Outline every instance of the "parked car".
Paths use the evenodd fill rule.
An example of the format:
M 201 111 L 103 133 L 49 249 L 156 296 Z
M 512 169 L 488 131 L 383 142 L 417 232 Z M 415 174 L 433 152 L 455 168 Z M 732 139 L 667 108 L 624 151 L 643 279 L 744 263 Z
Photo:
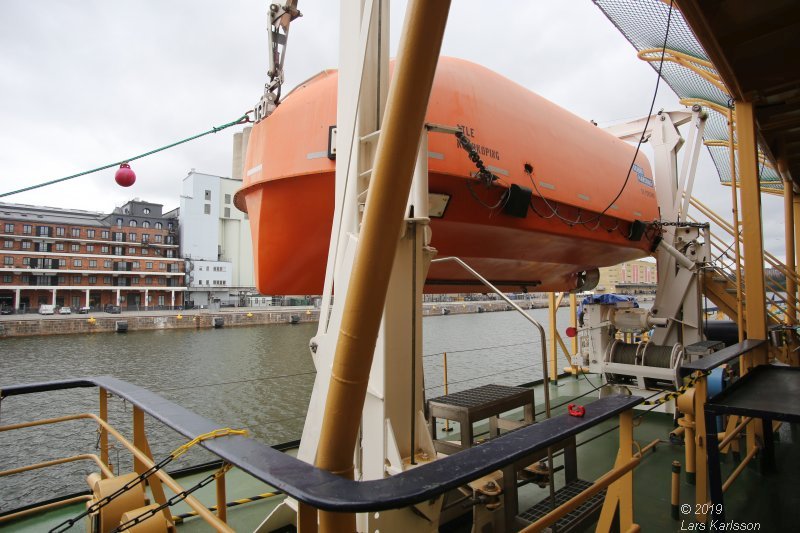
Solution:
M 44 304 L 39 306 L 39 314 L 44 315 L 53 315 L 55 312 L 55 305 L 50 305 Z
M 106 306 L 106 312 L 112 314 L 121 314 L 121 308 L 118 306 Z
M 87 314 L 91 311 L 91 307 L 87 306 L 82 306 L 77 312 L 80 314 Z
M 13 314 L 14 310 L 12 307 L 8 306 L 4 306 L 0 307 L 0 315 L 8 315 Z
M 71 307 L 67 306 L 62 306 L 59 310 L 59 314 L 65 315 L 69 314 L 73 314 L 72 313 Z

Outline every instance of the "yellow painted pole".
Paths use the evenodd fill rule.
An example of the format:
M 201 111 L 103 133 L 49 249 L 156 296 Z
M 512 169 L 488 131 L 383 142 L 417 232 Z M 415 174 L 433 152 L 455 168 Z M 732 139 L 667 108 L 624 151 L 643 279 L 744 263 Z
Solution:
M 106 429 L 101 426 L 98 429 L 100 433 L 99 443 L 100 447 L 100 458 L 103 463 L 108 466 L 109 464 L 109 450 L 108 433 Z M 107 392 L 104 388 L 99 388 L 99 416 L 103 421 L 108 421 L 108 397 Z M 103 478 L 110 477 L 103 472 Z
M 445 396 L 449 394 L 448 378 L 448 374 L 447 353 L 443 351 L 443 370 L 444 392 Z M 444 432 L 450 432 L 449 419 L 445 419 L 445 425 Z
M 780 174 L 783 179 L 784 195 L 785 239 L 785 255 L 786 267 L 788 271 L 793 272 L 796 270 L 795 259 L 795 227 L 793 201 L 794 203 L 793 182 L 789 177 L 786 159 L 782 158 L 778 162 L 778 169 Z M 795 325 L 797 322 L 797 284 L 794 278 L 790 276 L 786 276 L 786 291 L 787 299 L 786 322 L 790 325 Z
M 733 229 L 735 264 L 735 277 L 737 308 L 737 315 L 736 319 L 738 332 L 738 338 L 739 342 L 743 342 L 745 333 L 744 326 L 744 317 L 741 264 L 740 229 L 739 219 L 738 200 L 737 173 L 735 161 L 734 134 L 734 120 L 733 109 L 729 107 L 728 112 L 729 140 L 729 162 L 731 177 L 731 186 Z
M 577 297 L 575 293 L 570 293 L 569 299 L 570 305 L 570 326 L 577 329 Z M 577 335 L 571 338 L 571 354 L 574 360 L 578 353 L 578 339 Z M 578 376 L 576 367 L 575 377 Z
M 695 500 L 698 511 L 702 510 L 702 505 L 708 502 L 709 495 L 708 486 L 707 461 L 706 434 L 706 428 L 704 412 L 704 407 L 707 397 L 707 381 L 704 375 L 694 376 L 698 378 L 695 385 L 694 401 L 695 429 L 695 447 L 696 451 L 695 456 Z M 696 517 L 697 522 L 705 522 L 706 518 L 706 513 L 697 512 Z M 690 444 L 687 438 L 685 445 Z
M 369 376 L 392 268 L 403 223 L 427 107 L 450 6 L 450 0 L 425 1 L 413 0 L 408 4 L 405 25 L 398 52 L 393 77 L 389 91 L 381 134 L 378 142 L 361 231 L 344 305 L 343 315 L 335 351 L 316 460 L 318 467 L 348 478 L 353 476 L 353 458 Z M 319 512 L 320 530 L 325 531 L 355 531 L 355 517 L 352 513 Z
M 795 273 L 800 279 L 800 194 L 793 194 L 793 209 L 794 231 L 795 245 L 794 243 L 795 257 Z
M 549 322 L 549 336 L 550 372 L 549 371 L 551 381 L 557 381 L 558 377 L 557 360 L 557 340 L 556 313 L 557 311 L 556 296 L 554 292 L 549 292 L 548 296 Z
M 742 230 L 744 249 L 744 282 L 747 297 L 745 313 L 747 338 L 755 340 L 766 340 L 766 321 L 764 272 L 763 261 L 764 256 L 762 230 L 761 208 L 754 109 L 753 104 L 749 102 L 736 102 L 736 107 L 738 142 L 738 156 L 741 185 Z M 763 364 L 767 362 L 766 349 L 762 348 L 752 351 L 746 355 L 743 367 L 747 370 L 756 364 Z
M 226 481 L 224 469 L 215 479 L 216 491 L 217 515 L 223 523 L 227 523 L 227 510 Z M 226 466 L 224 462 L 222 466 Z
M 737 101 L 736 108 L 738 143 L 738 160 L 741 183 L 742 233 L 744 249 L 744 283 L 746 290 L 745 326 L 748 340 L 766 340 L 766 313 L 763 259 L 764 255 L 762 234 L 761 208 L 754 109 L 751 102 Z M 743 375 L 748 372 L 753 366 L 767 362 L 766 346 L 747 353 L 740 358 L 740 371 Z M 760 432 L 752 425 L 748 425 L 747 432 L 748 450 L 752 450 L 756 443 L 756 434 Z M 698 421 L 704 417 L 698 416 Z

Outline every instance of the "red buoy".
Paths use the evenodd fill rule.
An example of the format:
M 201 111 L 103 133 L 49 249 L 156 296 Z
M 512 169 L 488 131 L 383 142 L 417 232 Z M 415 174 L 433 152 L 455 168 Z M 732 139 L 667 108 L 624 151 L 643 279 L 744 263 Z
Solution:
M 566 333 L 567 337 L 572 338 L 573 338 L 577 336 L 577 328 L 571 326 L 567 328 L 566 329 Z
M 135 183 L 136 177 L 135 173 L 130 167 L 129 163 L 122 163 L 118 169 L 115 174 L 115 180 L 120 186 L 125 187 L 129 187 Z

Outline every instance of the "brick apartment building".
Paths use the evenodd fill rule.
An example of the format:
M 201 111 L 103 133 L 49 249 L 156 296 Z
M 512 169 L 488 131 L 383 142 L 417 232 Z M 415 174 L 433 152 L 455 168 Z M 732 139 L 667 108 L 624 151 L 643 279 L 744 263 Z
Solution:
M 161 205 L 134 199 L 109 214 L 47 207 L 0 203 L 0 307 L 33 312 L 42 304 L 76 308 L 87 306 L 102 310 L 106 305 L 118 305 L 124 308 L 157 309 L 183 305 L 184 281 L 183 261 L 178 250 L 178 221 L 163 214 Z

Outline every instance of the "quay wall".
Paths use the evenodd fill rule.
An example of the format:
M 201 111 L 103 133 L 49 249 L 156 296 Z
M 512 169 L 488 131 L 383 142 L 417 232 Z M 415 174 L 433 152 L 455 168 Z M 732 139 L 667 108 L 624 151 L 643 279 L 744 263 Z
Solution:
M 3 316 L 0 322 L 0 338 L 44 335 L 79 334 L 116 331 L 118 322 L 127 322 L 127 331 L 134 331 L 168 329 L 195 329 L 214 328 L 214 318 L 222 319 L 222 327 L 228 327 L 317 322 L 319 318 L 319 309 L 301 307 L 292 309 L 260 308 L 249 308 L 218 311 L 127 312 L 117 315 L 102 313 L 94 313 L 87 315 L 76 314 L 64 316 L 15 315 Z M 509 305 L 501 301 L 463 301 L 459 302 L 424 303 L 424 316 L 449 315 L 504 311 L 512 310 Z M 526 301 L 517 303 L 523 308 L 542 307 L 536 303 Z
M 206 329 L 214 327 L 214 318 L 222 318 L 223 327 L 275 324 L 290 324 L 295 316 L 298 323 L 317 322 L 319 318 L 319 310 L 304 310 L 282 311 L 211 312 L 157 315 L 126 313 L 118 315 L 99 314 L 95 315 L 76 315 L 53 317 L 10 319 L 0 321 L 0 337 L 10 337 L 107 332 L 115 332 L 119 321 L 127 322 L 127 331 L 134 331 L 168 329 Z

